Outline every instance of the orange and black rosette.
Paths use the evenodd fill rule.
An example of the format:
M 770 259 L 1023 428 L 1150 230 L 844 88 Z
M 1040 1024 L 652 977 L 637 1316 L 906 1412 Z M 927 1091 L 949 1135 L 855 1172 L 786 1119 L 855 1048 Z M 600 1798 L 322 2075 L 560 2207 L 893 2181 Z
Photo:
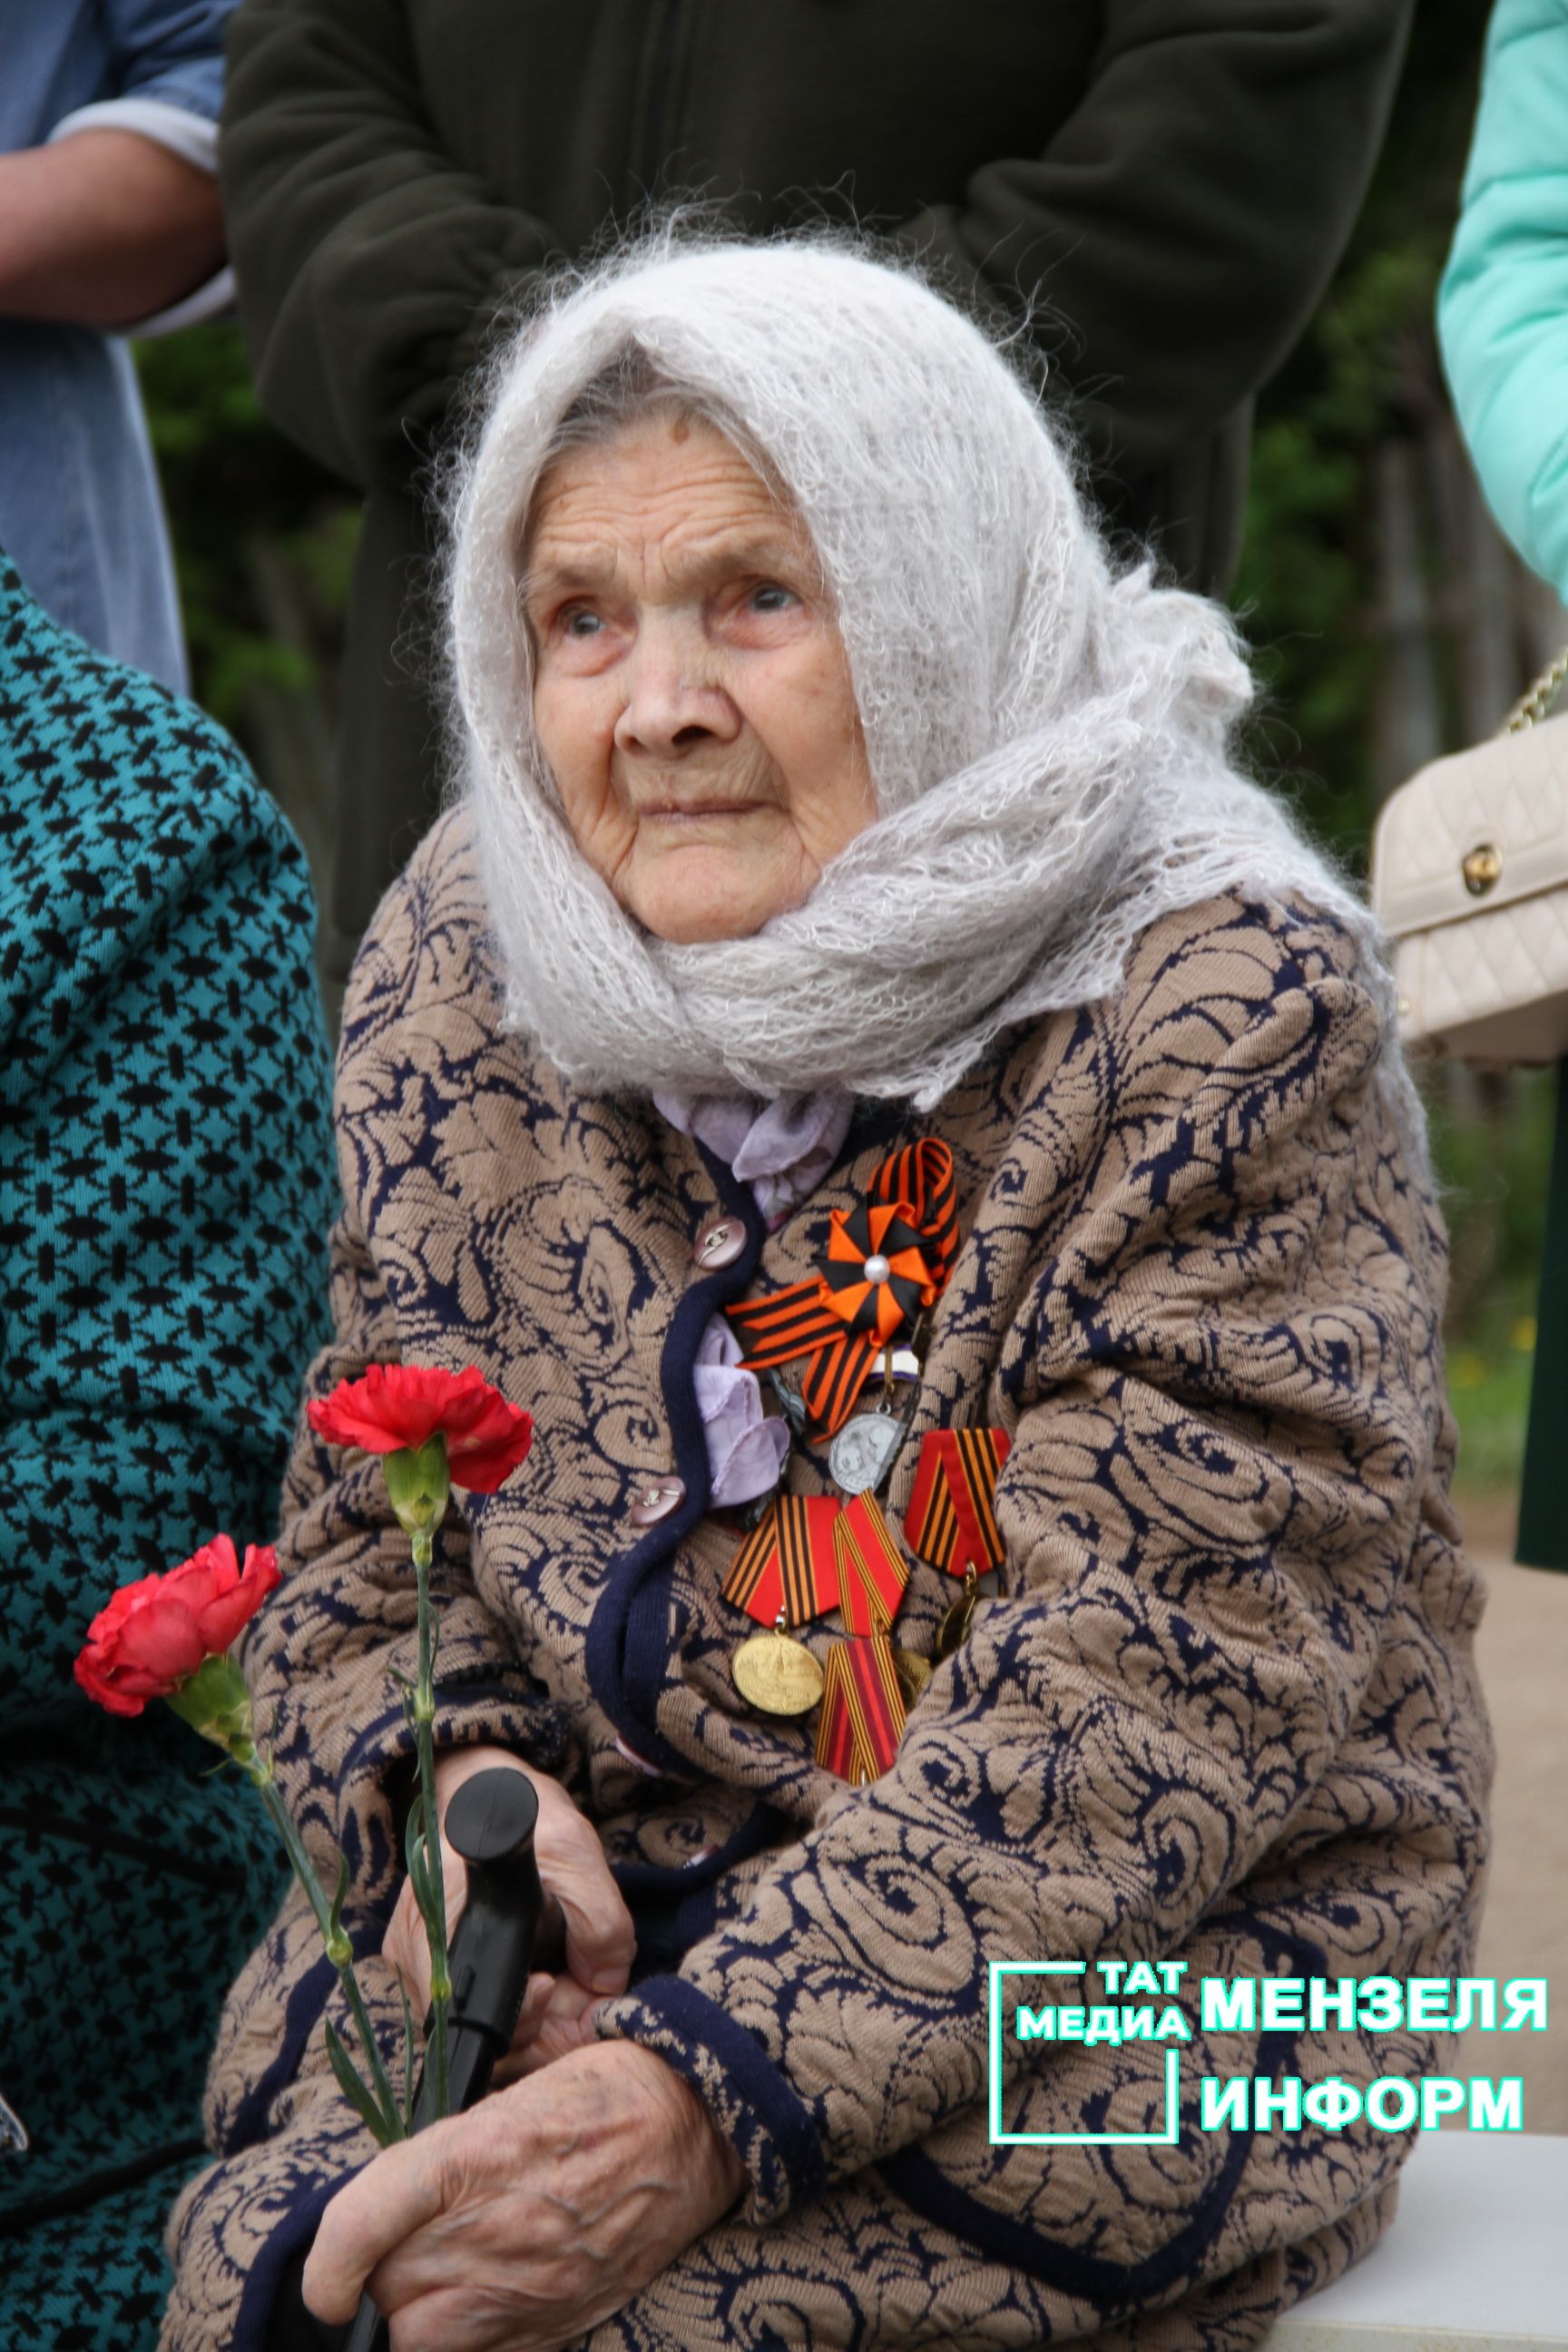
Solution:
M 921 1307 L 933 1302 L 937 1286 L 919 1234 L 909 1222 L 901 1204 L 874 1205 L 867 1199 L 850 1210 L 831 1212 L 831 1232 L 826 1252 L 818 1264 L 831 1309 L 854 1333 L 873 1333 L 883 1346 L 913 1322 Z
M 863 1202 L 831 1213 L 829 1239 L 813 1280 L 791 1286 L 763 1300 L 741 1302 L 725 1309 L 745 1345 L 744 1365 L 759 1371 L 803 1356 L 811 1359 L 801 1382 L 805 1408 L 825 1434 L 832 1435 L 848 1417 L 876 1355 L 934 1302 L 947 1278 L 957 1247 L 957 1210 L 952 1157 L 946 1144 L 929 1137 L 903 1148 L 882 1162 Z

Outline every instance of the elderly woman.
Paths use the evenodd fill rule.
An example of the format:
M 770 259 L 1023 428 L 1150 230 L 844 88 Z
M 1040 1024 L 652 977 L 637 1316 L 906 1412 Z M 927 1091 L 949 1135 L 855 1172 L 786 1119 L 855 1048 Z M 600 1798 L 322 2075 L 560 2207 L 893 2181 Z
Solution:
M 279 2343 L 291 2262 L 329 2343 L 368 2282 L 399 2352 L 850 2345 L 1241 2347 L 1373 2242 L 1392 2214 L 1403 2140 L 1360 2126 L 1204 2129 L 1203 2075 L 1412 2076 L 1441 2062 L 1429 2030 L 1204 2031 L 1200 1978 L 1449 1975 L 1469 1966 L 1476 1930 L 1489 1748 L 1469 1649 L 1479 1599 L 1445 1493 L 1453 1452 L 1438 1339 L 1445 1242 L 1365 913 L 1226 754 L 1247 679 L 1219 612 L 1107 563 L 1040 405 L 983 333 L 910 276 L 830 244 L 643 248 L 560 290 L 500 362 L 457 503 L 449 608 L 467 785 L 383 907 L 350 990 L 338 1085 L 337 1340 L 311 1374 L 316 1393 L 374 1361 L 475 1364 L 538 1421 L 527 1471 L 447 1530 L 439 1666 L 443 1797 L 477 1764 L 510 1760 L 541 1793 L 540 1862 L 567 1916 L 567 1965 L 531 1986 L 508 2081 L 476 2109 L 370 2161 L 319 2045 L 331 1977 L 295 1896 L 232 1996 L 209 2089 L 216 2164 L 177 2210 L 170 2348 Z M 423 1988 L 395 1832 L 409 1743 L 389 1671 L 411 1665 L 411 1579 L 374 1465 L 300 1434 L 286 1502 L 282 1591 L 253 1625 L 247 1666 L 298 1817 L 354 1865 L 357 1937 Z M 991 1963 L 1087 1965 L 1086 2003 L 1160 1979 L 1163 2038 L 1023 2041 L 989 2011 Z

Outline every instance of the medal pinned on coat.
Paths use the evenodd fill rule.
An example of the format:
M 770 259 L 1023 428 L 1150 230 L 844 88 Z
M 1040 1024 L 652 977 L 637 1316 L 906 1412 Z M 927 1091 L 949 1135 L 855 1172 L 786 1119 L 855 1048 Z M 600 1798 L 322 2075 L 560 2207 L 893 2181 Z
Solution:
M 933 1662 L 895 1646 L 890 1634 L 910 1571 L 877 1496 L 905 1438 L 918 1395 L 919 1357 L 897 1339 L 913 1335 L 944 1284 L 958 1245 L 952 1155 L 939 1139 L 926 1139 L 889 1155 L 859 1203 L 831 1213 L 828 1240 L 813 1280 L 725 1309 L 743 1340 L 745 1367 L 760 1373 L 804 1357 L 796 1414 L 829 1438 L 829 1470 L 845 1496 L 774 1496 L 742 1545 L 724 1586 L 725 1597 L 764 1629 L 739 1643 L 731 1664 L 737 1689 L 761 1712 L 797 1718 L 821 1704 L 816 1754 L 822 1766 L 856 1783 L 886 1771 Z M 978 1575 L 1003 1557 L 993 1508 L 997 1472 L 1008 1448 L 1003 1431 L 931 1432 L 924 1441 L 907 1532 L 921 1555 L 964 1581 L 964 1590 L 942 1620 L 936 1656 L 946 1657 L 969 1632 Z M 837 1606 L 847 1629 L 820 1664 L 796 1630 Z M 882 1397 L 871 1410 L 856 1410 L 874 1365 L 884 1370 Z M 902 1411 L 891 1404 L 895 1381 L 910 1383 Z
M 924 1438 L 906 1519 L 906 1535 L 912 1549 L 931 1564 L 963 1580 L 963 1590 L 948 1609 L 938 1630 L 936 1654 L 939 1661 L 952 1654 L 968 1636 L 976 1605 L 978 1577 L 1003 1563 L 1005 1549 L 995 1517 L 994 1504 L 999 1473 L 1010 1449 L 1007 1434 L 998 1427 L 932 1430 Z
M 846 1509 L 836 1496 L 777 1496 L 741 1547 L 723 1588 L 724 1597 L 766 1629 L 742 1641 L 731 1659 L 731 1674 L 741 1694 L 762 1711 L 788 1717 L 807 1714 L 825 1696 L 825 1670 L 794 1629 L 839 1608 L 849 1635 L 887 1641 L 910 1571 L 878 1502 L 861 1494 Z
M 839 1507 L 835 1496 L 777 1496 L 741 1547 L 724 1586 L 724 1597 L 767 1629 L 744 1640 L 732 1654 L 731 1674 L 740 1693 L 763 1712 L 791 1717 L 809 1713 L 823 1695 L 824 1671 L 815 1656 L 795 1635 L 794 1629 L 838 1605 L 838 1579 L 833 1531 Z
M 879 1404 L 872 1411 L 857 1411 L 833 1437 L 828 1456 L 830 1473 L 837 1487 L 851 1496 L 875 1491 L 882 1485 L 902 1444 L 918 1401 L 920 1360 L 912 1349 L 900 1349 L 887 1355 L 887 1378 Z M 890 1401 L 892 1385 L 899 1381 L 909 1384 L 909 1395 L 902 1412 L 896 1411 Z
M 724 1597 L 764 1629 L 740 1643 L 731 1660 L 731 1675 L 742 1696 L 759 1711 L 788 1718 L 803 1717 L 822 1703 L 816 1753 L 820 1763 L 855 1783 L 877 1778 L 891 1764 L 910 1707 L 931 1674 L 931 1661 L 895 1646 L 890 1637 L 910 1570 L 877 1496 L 862 1491 L 844 1504 L 837 1496 L 775 1496 L 741 1546 L 723 1588 Z M 906 1529 L 912 1549 L 964 1583 L 938 1629 L 936 1661 L 950 1656 L 969 1634 L 980 1574 L 1001 1563 L 1003 1548 L 994 1509 L 996 1480 L 1009 1446 L 1000 1428 L 931 1431 L 924 1441 Z M 837 1608 L 847 1630 L 820 1664 L 795 1630 Z

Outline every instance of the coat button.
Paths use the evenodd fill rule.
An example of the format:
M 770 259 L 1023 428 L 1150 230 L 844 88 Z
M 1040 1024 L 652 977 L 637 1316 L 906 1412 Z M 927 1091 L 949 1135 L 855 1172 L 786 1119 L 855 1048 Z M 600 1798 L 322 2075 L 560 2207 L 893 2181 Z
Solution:
M 693 1264 L 704 1271 L 716 1271 L 732 1264 L 741 1256 L 746 1245 L 746 1233 L 742 1220 L 733 1216 L 724 1216 L 709 1220 L 699 1232 L 692 1252 Z
M 670 1475 L 647 1480 L 637 1490 L 628 1513 L 630 1524 L 640 1528 L 651 1526 L 662 1520 L 679 1508 L 687 1495 L 684 1482 L 678 1476 Z

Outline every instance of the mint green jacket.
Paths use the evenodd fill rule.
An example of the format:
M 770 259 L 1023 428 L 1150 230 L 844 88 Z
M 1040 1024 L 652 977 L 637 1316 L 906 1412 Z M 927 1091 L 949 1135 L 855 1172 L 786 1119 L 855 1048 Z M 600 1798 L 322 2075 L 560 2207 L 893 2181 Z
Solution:
M 1438 325 L 1444 362 L 1463 433 L 1493 514 L 1527 562 L 1568 600 L 1568 0 L 1498 0 L 1489 28 L 1479 107 L 1462 194 L 1461 215 L 1438 297 Z

